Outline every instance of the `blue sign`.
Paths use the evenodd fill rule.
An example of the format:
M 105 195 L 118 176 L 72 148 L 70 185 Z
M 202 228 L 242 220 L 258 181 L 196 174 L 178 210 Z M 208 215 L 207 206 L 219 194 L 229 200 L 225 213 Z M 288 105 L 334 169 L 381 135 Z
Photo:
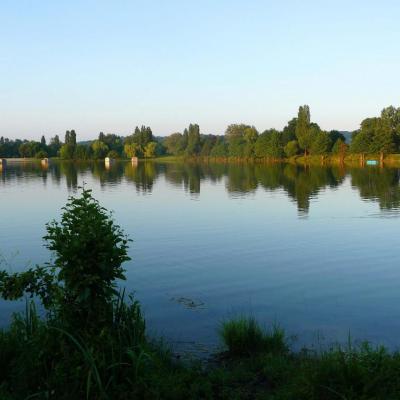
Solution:
M 376 160 L 367 160 L 366 163 L 368 165 L 378 165 L 378 161 Z

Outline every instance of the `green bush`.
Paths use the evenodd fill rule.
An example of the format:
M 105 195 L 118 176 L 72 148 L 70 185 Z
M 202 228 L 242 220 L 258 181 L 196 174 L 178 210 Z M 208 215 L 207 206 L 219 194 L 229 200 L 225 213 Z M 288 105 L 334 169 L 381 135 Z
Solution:
M 119 226 L 115 224 L 110 214 L 93 198 L 90 190 L 83 189 L 81 196 L 77 198 L 71 197 L 64 208 L 60 223 L 55 221 L 46 225 L 47 234 L 44 238 L 46 242 L 46 247 L 54 253 L 54 259 L 52 263 L 45 266 L 39 266 L 22 273 L 9 275 L 6 271 L 0 271 L 0 294 L 7 299 L 16 299 L 21 297 L 26 293 L 40 298 L 43 304 L 52 315 L 63 320 L 68 329 L 78 330 L 82 332 L 97 331 L 104 326 L 109 326 L 112 318 L 112 305 L 118 293 L 116 286 L 117 279 L 125 279 L 122 263 L 130 259 L 127 254 L 128 240 Z

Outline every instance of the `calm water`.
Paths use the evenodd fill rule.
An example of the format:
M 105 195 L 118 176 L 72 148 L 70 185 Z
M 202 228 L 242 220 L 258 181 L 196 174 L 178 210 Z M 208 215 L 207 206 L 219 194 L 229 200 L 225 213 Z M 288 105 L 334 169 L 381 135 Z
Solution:
M 313 167 L 307 169 L 290 165 L 213 165 L 140 163 L 137 168 L 127 163 L 119 163 L 107 171 L 101 163 L 75 165 L 71 163 L 52 164 L 46 171 L 37 163 L 9 165 L 0 175 L 0 252 L 7 268 L 17 271 L 49 259 L 49 253 L 43 246 L 44 224 L 58 215 L 68 196 L 77 192 L 77 186 L 85 182 L 105 207 L 114 210 L 116 219 L 133 239 L 130 254 L 133 260 L 125 265 L 128 279 L 125 284 L 142 303 L 151 332 L 162 335 L 181 346 L 213 346 L 217 341 L 216 329 L 221 321 L 229 316 L 244 313 L 254 315 L 265 323 L 279 322 L 289 333 L 298 335 L 296 346 L 319 342 L 346 341 L 350 330 L 352 338 L 387 344 L 390 348 L 400 347 L 400 280 L 399 227 L 400 203 L 399 170 L 378 168 L 352 169 Z M 24 307 L 23 303 L 0 302 L 0 325 L 7 324 L 12 312 Z

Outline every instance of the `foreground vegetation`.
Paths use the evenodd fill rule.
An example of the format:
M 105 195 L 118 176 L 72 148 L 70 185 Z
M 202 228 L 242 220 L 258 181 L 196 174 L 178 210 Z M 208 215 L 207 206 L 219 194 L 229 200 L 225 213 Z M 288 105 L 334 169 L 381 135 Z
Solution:
M 242 124 L 232 124 L 227 127 L 224 135 L 201 134 L 199 124 L 190 124 L 188 128 L 164 137 L 155 137 L 148 126 L 136 127 L 131 135 L 125 137 L 101 132 L 96 140 L 78 143 L 75 130 L 66 132 L 63 144 L 57 134 L 48 145 L 43 135 L 40 142 L 24 140 L 12 140 L 0 137 L 0 157 L 34 157 L 38 158 L 59 156 L 64 159 L 101 159 L 107 156 L 113 158 L 129 158 L 133 157 L 148 158 L 165 155 L 196 158 L 256 160 L 261 159 L 275 160 L 288 159 L 301 155 L 318 157 L 322 160 L 329 156 L 342 162 L 349 155 L 358 155 L 362 162 L 367 155 L 374 154 L 383 162 L 385 155 L 400 153 L 400 109 L 390 106 L 383 109 L 379 117 L 367 118 L 362 121 L 359 129 L 351 133 L 345 132 L 347 136 L 337 130 L 325 131 L 316 123 L 312 122 L 309 107 L 305 105 L 299 108 L 297 117 L 291 119 L 282 131 L 270 128 L 261 133 L 253 126 Z
M 25 313 L 15 315 L 9 327 L 0 332 L 0 398 L 5 400 L 28 399 L 286 399 L 398 399 L 400 392 L 400 353 L 388 353 L 383 347 L 374 348 L 366 343 L 358 347 L 350 345 L 318 351 L 293 352 L 283 330 L 276 326 L 266 329 L 253 318 L 239 317 L 222 323 L 219 329 L 223 350 L 206 361 L 181 361 L 163 344 L 147 336 L 144 318 L 138 301 L 117 289 L 117 282 L 126 278 L 121 264 L 128 259 L 127 252 L 129 240 L 107 211 L 93 198 L 89 190 L 83 190 L 81 197 L 69 199 L 60 221 L 47 224 L 46 246 L 55 254 L 51 263 L 14 274 L 4 270 L 0 272 L 0 295 L 7 300 L 33 296 L 44 308 L 45 314 L 40 318 L 33 301 L 28 299 Z

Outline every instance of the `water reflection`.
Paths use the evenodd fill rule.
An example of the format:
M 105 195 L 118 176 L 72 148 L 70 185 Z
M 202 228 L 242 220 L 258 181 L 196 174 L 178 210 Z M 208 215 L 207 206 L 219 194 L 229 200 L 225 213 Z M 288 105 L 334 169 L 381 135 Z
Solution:
M 44 186 L 49 179 L 57 185 L 65 184 L 69 190 L 75 190 L 88 174 L 100 182 L 101 187 L 118 184 L 123 182 L 134 185 L 137 192 L 145 194 L 151 193 L 158 179 L 163 178 L 171 185 L 186 191 L 193 196 L 200 196 L 202 182 L 216 183 L 224 180 L 227 193 L 233 197 L 246 196 L 260 189 L 268 191 L 282 191 L 296 203 L 300 214 L 306 215 L 310 208 L 310 200 L 324 189 L 340 187 L 348 176 L 353 188 L 358 190 L 362 199 L 378 202 L 381 210 L 396 210 L 400 208 L 399 168 L 346 168 L 342 166 L 304 166 L 278 163 L 269 165 L 252 163 L 246 164 L 198 163 L 193 162 L 183 163 L 169 163 L 141 162 L 134 166 L 129 162 L 118 162 L 108 167 L 101 162 L 54 162 L 43 167 L 39 162 L 10 163 L 0 174 L 0 182 L 7 183 L 41 180 Z

